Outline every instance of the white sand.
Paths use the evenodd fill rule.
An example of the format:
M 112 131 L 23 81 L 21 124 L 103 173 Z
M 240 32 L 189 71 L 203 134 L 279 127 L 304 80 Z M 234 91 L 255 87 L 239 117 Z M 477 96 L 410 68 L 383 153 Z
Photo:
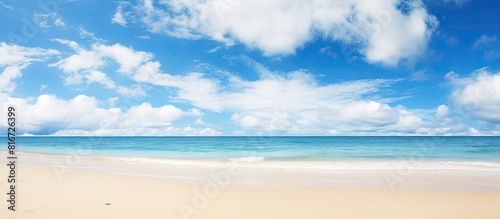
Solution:
M 164 219 L 185 218 L 379 218 L 500 218 L 500 180 L 497 172 L 413 172 L 391 189 L 385 177 L 386 171 L 357 172 L 327 171 L 298 171 L 243 169 L 216 168 L 176 166 L 111 161 L 100 159 L 83 159 L 78 162 L 67 162 L 65 157 L 30 155 L 22 155 L 18 167 L 18 183 L 16 212 L 7 211 L 7 202 L 3 201 L 0 207 L 0 215 L 2 219 L 49 218 L 53 219 L 90 218 L 160 218 Z M 7 168 L 4 154 L 0 154 L 0 159 L 3 163 L 0 167 L 0 189 L 7 191 Z M 7 199 L 6 193 L 2 199 Z

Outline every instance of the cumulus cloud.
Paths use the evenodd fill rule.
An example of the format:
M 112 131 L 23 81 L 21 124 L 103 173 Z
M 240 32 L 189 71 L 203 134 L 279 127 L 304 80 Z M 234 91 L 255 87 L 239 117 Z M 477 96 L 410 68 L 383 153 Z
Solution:
M 188 126 L 185 127 L 168 127 L 163 129 L 147 128 L 140 128 L 114 129 L 100 129 L 91 131 L 79 130 L 62 130 L 55 133 L 53 135 L 62 136 L 91 136 L 95 135 L 102 136 L 218 136 L 223 133 L 210 128 L 195 128 Z
M 213 0 L 159 1 L 143 0 L 132 8 L 133 17 L 146 25 L 149 31 L 180 38 L 195 39 L 207 38 L 224 43 L 230 46 L 238 42 L 244 44 L 248 47 L 262 50 L 265 56 L 286 55 L 292 54 L 307 43 L 319 37 L 331 39 L 344 44 L 356 47 L 368 62 L 393 66 L 404 60 L 413 59 L 419 56 L 425 51 L 431 35 L 437 25 L 437 19 L 428 13 L 421 1 L 384 0 L 370 1 L 345 0 L 339 1 L 309 0 L 289 1 L 285 0 L 269 1 L 265 0 L 243 1 Z M 118 5 L 117 12 L 123 9 Z
M 447 116 L 448 112 L 449 112 L 449 108 L 445 105 L 443 104 L 439 106 L 438 107 L 436 111 L 436 116 L 439 117 L 443 117 Z
M 65 74 L 65 84 L 79 84 L 85 81 L 88 83 L 98 83 L 109 89 L 114 89 L 120 94 L 128 96 L 143 96 L 145 93 L 140 86 L 135 85 L 130 87 L 117 86 L 111 78 L 103 72 L 103 68 L 107 65 L 109 60 L 116 62 L 120 67 L 115 71 L 122 74 L 131 74 L 143 65 L 149 64 L 152 54 L 140 51 L 136 51 L 131 48 L 124 46 L 120 44 L 108 45 L 97 43 L 92 45 L 89 50 L 80 46 L 76 42 L 62 39 L 55 39 L 54 41 L 67 45 L 73 49 L 76 53 L 49 65 L 61 69 Z
M 117 62 L 120 66 L 117 72 L 128 74 L 132 72 L 136 68 L 140 67 L 144 62 L 149 61 L 153 56 L 149 53 L 139 51 L 135 51 L 130 48 L 117 43 L 113 45 L 93 44 L 90 50 L 79 46 L 77 42 L 60 39 L 55 39 L 54 41 L 70 46 L 71 48 L 75 50 L 76 54 L 72 55 L 51 65 L 57 67 L 67 73 L 77 73 L 83 71 L 102 68 L 105 64 L 105 59 L 109 58 Z
M 115 61 L 119 66 L 116 73 L 126 76 L 138 83 L 175 89 L 170 98 L 174 100 L 185 102 L 198 108 L 231 114 L 231 119 L 235 124 L 248 129 L 269 131 L 288 134 L 348 134 L 356 132 L 371 133 L 397 132 L 412 133 L 422 124 L 423 119 L 402 106 L 389 106 L 390 102 L 399 98 L 381 97 L 380 92 L 399 80 L 373 79 L 361 80 L 330 84 L 321 84 L 314 75 L 304 70 L 299 70 L 288 72 L 275 72 L 244 56 L 235 58 L 254 70 L 260 77 L 256 80 L 246 80 L 227 72 L 223 77 L 210 77 L 210 72 L 191 72 L 184 75 L 175 75 L 163 72 L 160 61 L 153 61 L 154 55 L 117 44 L 111 45 L 93 44 L 90 49 L 82 48 L 75 42 L 57 39 L 57 41 L 65 44 L 74 49 L 75 53 L 52 64 L 67 74 L 66 83 L 80 83 L 85 80 L 89 83 L 98 83 L 124 94 L 135 91 L 133 87 L 127 88 L 118 86 L 101 70 L 109 59 Z M 207 71 L 218 71 L 211 68 Z M 198 124 L 203 123 L 199 119 Z
M 237 124 L 245 128 L 291 134 L 350 134 L 357 131 L 366 132 L 382 133 L 386 131 L 405 132 L 415 131 L 423 120 L 402 106 L 394 107 L 389 106 L 387 101 L 391 98 L 380 98 L 376 95 L 385 88 L 398 81 L 381 79 L 350 81 L 334 84 L 321 85 L 311 73 L 301 70 L 286 73 L 280 72 L 273 72 L 258 63 L 246 60 L 247 64 L 251 65 L 260 76 L 259 80 L 249 81 L 230 74 L 223 81 L 211 78 L 206 74 L 196 72 L 181 76 L 162 73 L 160 62 L 152 62 L 141 67 L 132 77 L 139 82 L 160 86 L 177 88 L 177 92 L 172 98 L 188 102 L 196 107 L 217 112 L 228 112 L 232 113 L 231 119 Z
M 141 86 L 124 87 L 116 85 L 110 78 L 111 74 L 101 71 L 110 59 L 118 64 L 115 73 L 127 77 L 139 84 L 164 87 L 169 90 L 169 100 L 187 103 L 197 108 L 228 115 L 233 123 L 246 130 L 279 134 L 362 135 L 438 135 L 471 134 L 477 129 L 448 118 L 449 112 L 448 106 L 441 105 L 431 110 L 411 109 L 392 103 L 405 97 L 392 97 L 382 94 L 400 79 L 367 79 L 324 84 L 317 80 L 316 76 L 305 70 L 298 70 L 287 72 L 276 72 L 245 56 L 233 57 L 233 60 L 240 61 L 254 70 L 259 77 L 253 80 L 248 80 L 228 72 L 214 77 L 210 75 L 223 71 L 213 66 L 204 69 L 200 72 L 191 72 L 181 75 L 175 75 L 164 72 L 160 62 L 154 60 L 153 54 L 117 44 L 107 45 L 98 43 L 91 45 L 89 49 L 80 47 L 75 41 L 56 40 L 74 49 L 74 53 L 52 64 L 67 74 L 66 83 L 98 83 L 124 95 L 135 96 L 142 92 Z M 144 124 L 134 124 L 140 127 L 144 126 L 143 132 L 164 133 L 178 133 L 179 129 L 172 128 L 168 131 L 160 132 L 148 122 L 158 124 L 154 120 L 158 115 L 151 111 L 152 117 L 143 118 Z M 64 129 L 58 134 L 79 133 L 118 133 L 115 129 L 98 128 L 92 130 Z M 447 78 L 455 84 L 462 84 L 470 79 L 457 78 L 450 73 Z M 143 104 L 130 109 L 129 111 L 150 111 L 151 105 Z M 183 115 L 201 117 L 203 113 L 198 110 L 183 111 Z M 219 132 L 206 129 L 205 134 L 216 134 Z M 203 125 L 204 121 L 200 117 L 195 124 Z M 133 133 L 132 129 L 121 133 Z M 189 128 L 184 131 L 198 130 Z M 110 105 L 114 105 L 115 98 Z
M 113 106 L 118 98 L 112 98 L 108 100 L 110 107 L 106 108 L 100 106 L 100 102 L 95 97 L 80 95 L 68 100 L 58 98 L 54 95 L 42 95 L 36 98 L 14 98 L 7 94 L 15 88 L 13 80 L 22 76 L 21 71 L 31 63 L 48 61 L 50 57 L 60 54 L 58 51 L 39 48 L 32 48 L 7 44 L 3 42 L 0 45 L 0 67 L 2 71 L 0 78 L 0 103 L 2 115 L 6 115 L 7 106 L 13 104 L 22 114 L 22 126 L 19 126 L 20 132 L 34 134 L 77 135 L 220 135 L 221 133 L 210 128 L 174 127 L 173 123 L 186 116 L 200 117 L 204 114 L 199 109 L 182 110 L 172 105 L 167 105 L 155 107 L 148 103 L 131 103 L 129 107 L 123 110 Z M 119 44 L 109 45 L 95 44 L 89 49 L 84 48 L 74 41 L 56 39 L 55 41 L 65 44 L 74 50 L 74 53 L 50 65 L 61 69 L 65 74 L 65 83 L 76 84 L 84 82 L 100 84 L 107 88 L 116 89 L 118 93 L 128 96 L 145 95 L 140 86 L 134 85 L 127 87 L 118 85 L 106 74 L 102 70 L 110 59 L 114 61 L 120 66 L 115 72 L 125 75 L 133 75 L 142 65 L 146 65 L 153 56 L 148 53 L 134 50 Z
M 446 78 L 452 86 L 453 90 L 451 97 L 453 103 L 475 118 L 489 123 L 500 124 L 500 72 L 492 72 L 485 68 L 477 70 L 467 76 L 461 76 L 454 72 L 446 73 Z
M 227 112 L 231 114 L 231 120 L 243 129 L 274 134 L 305 134 L 328 135 L 462 135 L 495 134 L 494 129 L 486 127 L 474 127 L 456 116 L 456 112 L 451 112 L 447 105 L 442 104 L 433 109 L 409 109 L 401 105 L 395 105 L 392 103 L 402 97 L 390 97 L 383 94 L 389 88 L 400 80 L 374 79 L 348 81 L 329 84 L 321 84 L 312 73 L 302 70 L 287 72 L 278 72 L 272 71 L 258 63 L 247 58 L 242 60 L 259 74 L 259 78 L 255 80 L 246 80 L 231 74 L 225 74 L 224 78 L 211 78 L 209 73 L 194 72 L 183 75 L 173 75 L 162 72 L 160 62 L 152 62 L 148 65 L 144 65 L 130 77 L 140 82 L 170 88 L 176 88 L 176 92 L 171 98 L 186 102 L 200 108 L 217 112 Z
M 17 86 L 14 80 L 22 76 L 22 70 L 32 63 L 44 61 L 54 55 L 59 54 L 59 52 L 55 50 L 49 50 L 41 48 L 34 48 L 26 47 L 15 45 L 8 44 L 4 42 L 0 42 L 0 92 L 12 92 Z
M 53 95 L 41 95 L 35 99 L 29 98 L 12 98 L 5 94 L 0 94 L 2 113 L 6 114 L 5 110 L 9 104 L 15 105 L 19 112 L 22 112 L 20 132 L 36 134 L 77 135 L 216 135 L 221 133 L 208 128 L 202 129 L 197 129 L 189 127 L 172 127 L 173 123 L 185 116 L 193 116 L 192 111 L 184 111 L 172 105 L 166 105 L 158 107 L 154 107 L 148 103 L 144 103 L 133 106 L 123 112 L 120 108 L 104 108 L 99 106 L 99 102 L 96 98 L 84 95 L 79 95 L 69 100 L 61 99 Z
M 496 135 L 495 131 L 487 127 L 480 126 L 461 115 L 460 110 L 452 102 L 450 106 L 442 104 L 433 109 L 427 109 L 425 110 L 421 109 L 413 110 L 413 113 L 422 119 L 420 126 L 414 133 L 415 135 L 440 136 L 458 136 L 481 135 Z M 393 134 L 398 135 L 395 131 Z M 478 131 L 479 128 L 482 131 Z

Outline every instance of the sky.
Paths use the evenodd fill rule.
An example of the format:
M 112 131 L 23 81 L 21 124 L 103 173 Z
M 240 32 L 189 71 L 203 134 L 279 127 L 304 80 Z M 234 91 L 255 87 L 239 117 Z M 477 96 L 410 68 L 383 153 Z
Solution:
M 27 135 L 145 135 L 152 136 L 329 135 L 367 135 L 371 136 L 430 135 L 500 135 L 500 1 L 494 0 L 205 0 L 147 0 L 125 1 L 69 0 L 42 0 L 34 1 L 0 0 L 0 117 L 6 120 L 8 106 L 15 106 L 17 111 L 17 132 Z M 6 133 L 7 125 L 0 122 L 0 133 Z

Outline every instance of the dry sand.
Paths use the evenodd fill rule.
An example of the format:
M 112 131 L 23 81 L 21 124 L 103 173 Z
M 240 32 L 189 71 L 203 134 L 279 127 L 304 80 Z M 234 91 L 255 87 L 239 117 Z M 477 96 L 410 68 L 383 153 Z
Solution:
M 464 191 L 449 191 L 430 189 L 410 189 L 393 191 L 380 188 L 313 188 L 227 187 L 223 184 L 214 182 L 196 183 L 181 182 L 157 178 L 123 175 L 77 169 L 73 170 L 62 178 L 57 176 L 56 169 L 46 166 L 34 166 L 20 165 L 18 171 L 16 212 L 7 211 L 7 194 L 2 195 L 0 219 L 76 219 L 80 218 L 109 219 L 146 218 L 151 219 L 200 218 L 224 219 L 265 218 L 312 218 L 316 219 L 325 218 L 423 218 L 454 219 L 469 218 L 496 219 L 500 218 L 500 191 L 484 191 L 480 192 Z M 7 190 L 6 177 L 1 177 L 0 186 L 3 192 Z M 1 176 L 7 176 L 7 169 L 4 162 L 0 168 Z

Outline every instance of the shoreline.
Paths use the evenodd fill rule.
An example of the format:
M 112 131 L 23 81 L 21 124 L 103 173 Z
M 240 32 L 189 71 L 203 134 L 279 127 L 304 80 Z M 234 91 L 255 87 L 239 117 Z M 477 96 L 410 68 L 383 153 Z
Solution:
M 487 171 L 453 169 L 449 170 L 431 169 L 418 169 L 428 163 L 403 162 L 389 163 L 385 165 L 393 169 L 346 169 L 341 165 L 332 169 L 295 168 L 265 167 L 275 161 L 238 162 L 232 161 L 195 161 L 195 165 L 190 162 L 186 163 L 182 161 L 176 163 L 156 161 L 165 161 L 160 159 L 147 162 L 140 160 L 134 160 L 118 158 L 96 157 L 85 157 L 73 155 L 64 156 L 28 153 L 18 153 L 19 161 L 17 166 L 45 167 L 50 168 L 62 178 L 75 172 L 99 173 L 156 179 L 182 183 L 201 184 L 213 181 L 214 175 L 221 174 L 229 177 L 231 181 L 229 187 L 268 188 L 331 188 L 354 189 L 360 188 L 394 190 L 415 190 L 480 191 L 500 191 L 500 169 L 494 169 Z M 6 153 L 0 151 L 0 162 L 5 163 Z M 369 162 L 361 164 L 365 166 L 374 165 Z M 305 164 L 298 162 L 297 167 Z
M 31 152 L 15 152 L 20 156 L 37 157 L 49 159 L 76 158 L 86 160 L 96 160 L 112 162 L 118 162 L 162 164 L 176 166 L 226 167 L 232 164 L 236 164 L 242 167 L 248 168 L 267 169 L 278 169 L 327 170 L 344 170 L 348 171 L 369 170 L 396 170 L 406 169 L 430 171 L 453 171 L 457 170 L 472 171 L 500 172 L 500 161 L 484 160 L 444 159 L 414 159 L 413 157 L 400 159 L 274 159 L 268 160 L 263 157 L 255 156 L 218 159 L 198 158 L 173 158 L 151 157 L 110 156 L 102 155 L 81 155 L 75 151 L 64 154 L 51 154 Z M 7 151 L 0 151 L 0 159 L 7 156 Z M 283 166 L 287 164 L 298 164 L 294 166 Z M 373 166 L 377 164 L 383 165 Z

